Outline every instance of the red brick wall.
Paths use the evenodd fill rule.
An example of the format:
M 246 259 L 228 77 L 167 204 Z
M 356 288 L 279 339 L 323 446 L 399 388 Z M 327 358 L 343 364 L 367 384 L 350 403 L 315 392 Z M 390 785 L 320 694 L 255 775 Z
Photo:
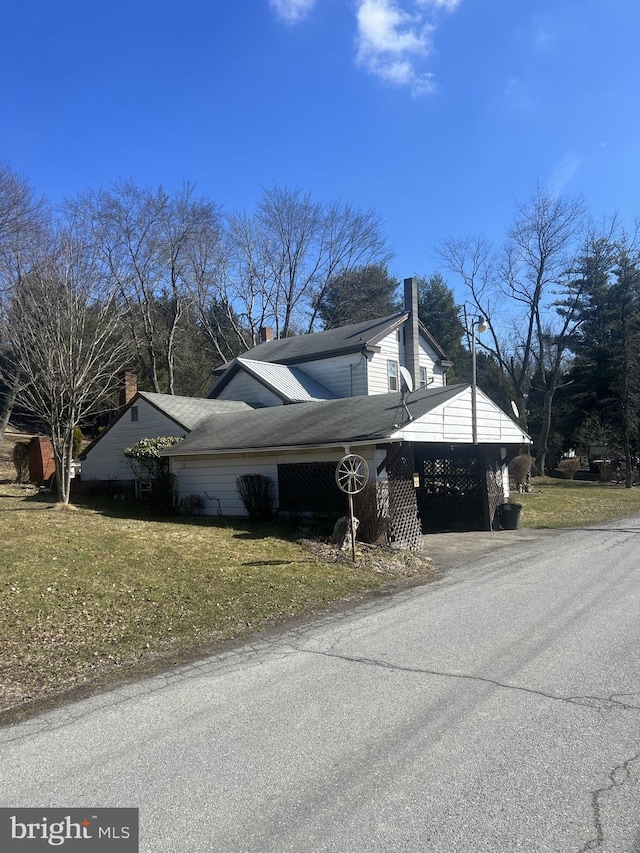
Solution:
M 55 473 L 55 464 L 52 443 L 47 437 L 34 437 L 29 444 L 29 472 L 31 482 L 41 485 L 50 479 Z

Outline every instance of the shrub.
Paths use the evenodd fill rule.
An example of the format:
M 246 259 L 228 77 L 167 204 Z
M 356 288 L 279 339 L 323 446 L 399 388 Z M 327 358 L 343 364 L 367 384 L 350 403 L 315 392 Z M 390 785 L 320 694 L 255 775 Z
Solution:
M 238 477 L 236 481 L 236 488 L 250 519 L 256 521 L 266 521 L 273 517 L 275 498 L 273 482 L 269 477 L 259 474 L 250 474 Z
M 168 466 L 159 473 L 159 475 L 151 481 L 151 492 L 149 498 L 149 504 L 151 511 L 161 515 L 173 515 L 177 514 L 179 506 L 179 485 L 174 475 L 169 473 Z
M 19 485 L 29 480 L 29 441 L 17 441 L 14 446 L 13 451 L 13 462 L 16 472 L 16 481 Z
M 532 465 L 532 457 L 528 454 L 518 454 L 509 464 L 509 475 L 513 481 L 516 488 L 524 485 L 527 481 L 527 475 L 530 474 Z
M 147 438 L 139 440 L 136 444 L 131 447 L 126 448 L 123 452 L 136 478 L 140 480 L 152 482 L 162 476 L 168 468 L 168 460 L 160 455 L 160 450 L 170 447 L 182 440 L 182 437 L 170 436 Z
M 577 471 L 580 469 L 581 465 L 578 458 L 568 458 L 562 460 L 558 463 L 557 468 L 560 471 L 563 478 L 569 480 L 573 480 Z
M 73 458 L 76 458 L 80 452 L 84 438 L 81 428 L 79 426 L 75 426 L 73 433 L 73 439 L 72 452 Z
M 374 482 L 370 480 L 362 491 L 354 496 L 354 514 L 359 519 L 358 538 L 362 541 L 368 543 L 377 543 L 387 531 L 389 523 L 388 514 L 388 496 L 386 483 Z
M 201 516 L 204 511 L 205 502 L 203 496 L 199 494 L 189 494 L 180 501 L 180 513 L 187 516 Z
M 169 471 L 169 459 L 160 456 L 160 450 L 171 446 L 183 440 L 182 437 L 168 436 L 142 439 L 132 446 L 124 450 L 124 454 L 136 479 L 151 484 L 151 505 L 153 510 L 161 514 L 174 514 L 179 506 L 179 492 L 176 479 Z

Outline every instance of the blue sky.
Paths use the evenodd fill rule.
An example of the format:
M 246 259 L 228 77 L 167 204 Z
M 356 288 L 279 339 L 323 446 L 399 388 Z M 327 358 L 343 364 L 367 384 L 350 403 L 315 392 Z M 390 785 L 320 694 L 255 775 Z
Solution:
M 595 219 L 617 212 L 629 224 L 640 213 L 639 2 L 632 0 L 182 0 L 29 0 L 4 4 L 0 40 L 1 113 L 0 156 L 53 201 L 127 177 L 142 185 L 178 188 L 185 178 L 228 211 L 250 210 L 264 188 L 275 183 L 303 189 L 320 201 L 340 198 L 380 212 L 396 256 L 389 268 L 399 278 L 436 269 L 432 246 L 443 238 L 481 232 L 500 243 L 512 216 L 515 200 L 530 196 L 539 181 L 556 192 L 583 195 Z

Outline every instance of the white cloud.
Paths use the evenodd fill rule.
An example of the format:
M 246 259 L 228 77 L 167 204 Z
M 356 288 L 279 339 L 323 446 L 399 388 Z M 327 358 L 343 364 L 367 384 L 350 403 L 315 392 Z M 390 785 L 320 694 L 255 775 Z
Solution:
M 288 23 L 295 24 L 306 18 L 318 0 L 269 0 L 271 8 L 275 11 L 278 16 Z
M 441 8 L 447 11 L 454 11 L 460 4 L 461 0 L 416 0 L 418 5 L 424 7 L 431 7 L 437 9 Z
M 432 74 L 421 71 L 421 64 L 432 52 L 435 26 L 433 21 L 434 13 L 439 10 L 453 11 L 462 0 L 414 0 L 410 4 L 407 0 L 401 5 L 399 0 L 358 0 L 357 11 L 357 62 L 371 73 L 392 84 L 410 87 L 415 96 L 435 92 L 435 82 Z
M 565 189 L 579 169 L 582 164 L 582 158 L 573 153 L 569 153 L 555 166 L 548 184 L 549 188 L 553 195 L 559 195 L 563 193 Z

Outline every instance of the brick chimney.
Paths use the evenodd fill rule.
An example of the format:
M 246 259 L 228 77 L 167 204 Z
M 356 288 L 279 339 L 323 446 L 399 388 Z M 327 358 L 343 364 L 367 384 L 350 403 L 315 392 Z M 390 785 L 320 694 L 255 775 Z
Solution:
M 419 365 L 419 340 L 418 297 L 418 283 L 416 277 L 404 279 L 404 310 L 410 314 L 405 324 L 405 364 L 413 379 L 414 388 L 418 388 L 420 376 Z
M 124 371 L 120 377 L 119 406 L 121 409 L 127 406 L 137 393 L 137 374 L 128 371 Z
M 272 327 L 260 327 L 259 332 L 260 339 L 260 343 L 264 343 L 266 342 L 273 341 L 274 337 L 274 332 Z

